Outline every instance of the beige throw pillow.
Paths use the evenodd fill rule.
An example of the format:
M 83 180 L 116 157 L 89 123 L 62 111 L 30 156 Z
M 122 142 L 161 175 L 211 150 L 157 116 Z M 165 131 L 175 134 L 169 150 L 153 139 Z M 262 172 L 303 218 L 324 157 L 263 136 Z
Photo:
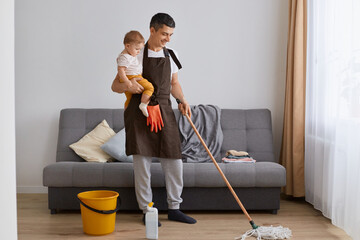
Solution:
M 104 162 L 111 161 L 114 159 L 99 147 L 106 142 L 112 137 L 116 134 L 109 126 L 105 119 L 90 132 L 83 137 L 77 142 L 70 145 L 69 147 L 75 151 L 75 153 L 84 159 L 89 162 Z

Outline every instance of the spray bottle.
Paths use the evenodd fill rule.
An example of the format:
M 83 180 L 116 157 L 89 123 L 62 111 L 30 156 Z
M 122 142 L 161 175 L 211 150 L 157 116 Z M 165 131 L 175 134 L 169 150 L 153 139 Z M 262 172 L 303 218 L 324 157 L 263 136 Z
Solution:
M 152 207 L 154 203 L 152 202 L 148 204 L 147 208 L 147 212 L 145 216 L 146 234 L 146 238 L 149 239 L 158 239 L 158 212 L 157 208 Z

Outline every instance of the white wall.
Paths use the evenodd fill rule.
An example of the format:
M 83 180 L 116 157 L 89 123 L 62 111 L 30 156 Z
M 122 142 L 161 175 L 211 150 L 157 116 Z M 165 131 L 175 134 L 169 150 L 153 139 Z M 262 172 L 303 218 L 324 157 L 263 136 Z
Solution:
M 1 210 L 0 221 L 0 231 L 2 238 L 12 240 L 17 239 L 17 221 L 16 198 L 16 176 L 15 172 L 16 166 L 15 159 L 15 91 L 14 50 L 14 0 L 2 0 L 0 3 L 0 73 L 0 112 L 1 116 L 0 121 L 0 154 L 1 158 L 0 177 L 1 194 L 0 201 Z
M 122 108 L 125 96 L 111 93 L 110 86 L 116 71 L 115 59 L 122 48 L 122 40 L 125 33 L 132 29 L 140 30 L 146 39 L 149 35 L 149 21 L 156 12 L 166 12 L 173 16 L 177 25 L 170 46 L 177 50 L 184 69 L 179 74 L 184 93 L 190 104 L 215 104 L 223 108 L 269 108 L 272 112 L 276 156 L 280 151 L 285 83 L 288 11 L 288 0 L 253 0 L 213 1 L 205 0 L 191 1 L 141 0 L 137 1 L 99 0 L 16 0 L 16 118 L 17 140 L 17 170 L 18 192 L 34 192 L 45 191 L 42 187 L 42 170 L 45 165 L 55 162 L 59 111 L 63 108 L 75 107 L 92 108 Z

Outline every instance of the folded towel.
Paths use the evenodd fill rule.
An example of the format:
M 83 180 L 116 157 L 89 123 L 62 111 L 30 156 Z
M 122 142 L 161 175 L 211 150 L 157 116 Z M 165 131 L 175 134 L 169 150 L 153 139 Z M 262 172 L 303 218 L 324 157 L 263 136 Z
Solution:
M 229 155 L 227 156 L 226 157 L 226 158 L 233 159 L 239 159 L 246 158 L 250 158 L 250 155 L 239 156 Z
M 257 161 L 255 160 L 254 159 L 250 157 L 249 159 L 249 157 L 245 158 L 237 159 L 228 158 L 224 157 L 223 159 L 222 157 L 222 162 L 227 163 L 254 163 Z
M 243 151 L 229 150 L 228 150 L 226 154 L 228 157 L 228 155 L 239 156 L 249 155 L 247 152 Z
M 253 163 L 257 162 L 248 154 L 249 153 L 244 151 L 228 150 L 226 154 L 226 157 L 222 158 L 222 162 L 227 163 Z

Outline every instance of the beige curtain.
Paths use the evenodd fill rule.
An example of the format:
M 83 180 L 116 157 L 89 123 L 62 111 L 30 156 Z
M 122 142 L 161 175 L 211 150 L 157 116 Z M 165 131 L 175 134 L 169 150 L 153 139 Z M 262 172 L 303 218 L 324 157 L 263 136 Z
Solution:
M 304 149 L 305 119 L 305 106 L 306 60 L 307 19 L 307 0 L 289 0 L 289 26 L 287 52 L 287 62 L 286 85 L 283 132 L 281 152 L 280 157 L 280 161 L 286 169 L 287 173 L 286 179 L 287 183 L 283 190 L 286 195 L 290 195 L 296 197 L 301 197 L 305 196 L 304 177 Z

